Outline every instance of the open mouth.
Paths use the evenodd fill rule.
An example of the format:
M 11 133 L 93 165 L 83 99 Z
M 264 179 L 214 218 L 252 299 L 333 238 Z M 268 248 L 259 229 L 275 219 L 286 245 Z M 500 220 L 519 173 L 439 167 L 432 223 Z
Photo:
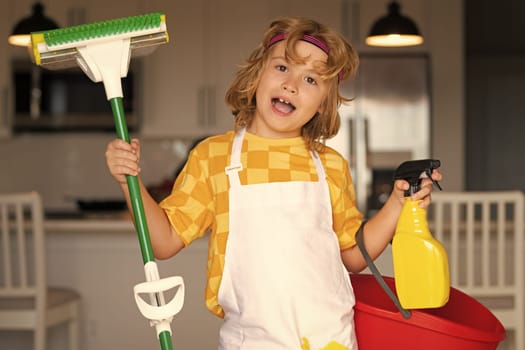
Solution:
M 285 100 L 281 98 L 273 98 L 272 100 L 272 104 L 275 109 L 279 112 L 283 114 L 288 114 L 292 112 L 296 109 L 296 107 L 288 101 Z

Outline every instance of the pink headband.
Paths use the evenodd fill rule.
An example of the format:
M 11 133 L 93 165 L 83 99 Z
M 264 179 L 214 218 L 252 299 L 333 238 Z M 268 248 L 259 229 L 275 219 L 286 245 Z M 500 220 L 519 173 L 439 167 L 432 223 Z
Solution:
M 330 50 L 328 46 L 325 42 L 314 36 L 306 34 L 304 34 L 301 39 L 301 40 L 305 41 L 314 45 L 320 49 L 328 55 Z M 272 37 L 267 43 L 266 48 L 269 48 L 276 43 L 286 39 L 287 34 L 283 33 L 279 33 Z M 341 81 L 343 77 L 343 71 L 341 70 L 338 74 L 338 81 Z

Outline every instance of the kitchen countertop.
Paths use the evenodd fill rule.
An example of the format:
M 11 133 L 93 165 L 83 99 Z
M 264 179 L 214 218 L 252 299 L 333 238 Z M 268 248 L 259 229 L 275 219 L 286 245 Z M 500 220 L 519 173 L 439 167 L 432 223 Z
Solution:
M 125 233 L 136 232 L 129 213 L 126 211 L 118 212 L 92 213 L 85 213 L 77 215 L 50 215 L 45 217 L 44 224 L 44 228 L 47 233 L 78 233 L 82 232 L 95 233 Z

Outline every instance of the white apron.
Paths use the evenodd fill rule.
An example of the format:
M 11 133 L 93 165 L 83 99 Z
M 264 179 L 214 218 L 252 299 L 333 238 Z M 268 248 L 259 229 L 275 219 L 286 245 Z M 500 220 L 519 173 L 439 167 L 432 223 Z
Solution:
M 230 230 L 227 243 L 223 276 L 219 290 L 218 299 L 225 313 L 225 319 L 220 331 L 220 350 L 288 350 L 301 349 L 302 337 L 306 337 L 312 350 L 321 349 L 331 341 L 336 341 L 352 350 L 357 349 L 353 323 L 354 296 L 348 274 L 341 261 L 339 245 L 332 227 L 332 213 L 328 186 L 322 164 L 316 153 L 312 154 L 319 177 L 319 182 L 304 182 L 300 181 L 244 185 L 240 184 L 238 173 L 241 168 L 241 150 L 244 133 L 244 129 L 236 135 L 233 143 L 231 165 L 226 168 L 230 183 L 229 200 Z

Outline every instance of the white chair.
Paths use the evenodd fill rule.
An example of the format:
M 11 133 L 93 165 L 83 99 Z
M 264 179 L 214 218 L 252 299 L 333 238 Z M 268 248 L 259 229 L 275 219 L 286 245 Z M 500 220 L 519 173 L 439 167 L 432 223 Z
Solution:
M 49 327 L 68 322 L 69 334 L 69 349 L 74 350 L 78 349 L 78 321 L 80 296 L 75 291 L 64 288 L 52 288 L 47 286 L 46 273 L 46 255 L 45 236 L 43 228 L 43 211 L 41 197 L 35 192 L 11 194 L 0 194 L 0 330 L 32 330 L 34 334 L 34 350 L 46 350 L 46 334 Z
M 428 213 L 432 234 L 447 247 L 452 286 L 476 298 L 493 312 L 507 330 L 514 330 L 514 349 L 525 349 L 524 334 L 525 326 L 524 239 L 524 194 L 518 191 L 490 191 L 485 192 L 433 192 L 431 205 Z

